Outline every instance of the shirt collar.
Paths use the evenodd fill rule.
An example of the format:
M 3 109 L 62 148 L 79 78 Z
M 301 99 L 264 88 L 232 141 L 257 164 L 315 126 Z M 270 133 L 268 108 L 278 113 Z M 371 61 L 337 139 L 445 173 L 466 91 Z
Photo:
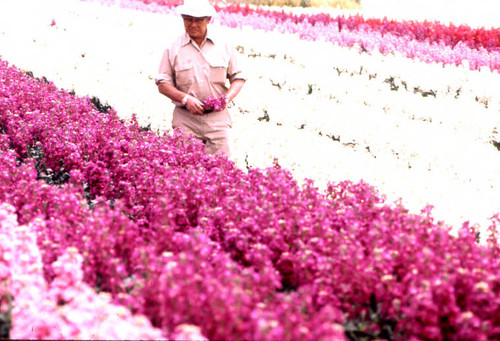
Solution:
M 215 36 L 214 32 L 211 31 L 213 30 L 207 30 L 207 33 L 206 40 L 210 40 L 214 45 L 217 39 Z M 191 42 L 191 39 L 187 33 L 185 31 L 182 39 L 181 45 L 184 46 Z

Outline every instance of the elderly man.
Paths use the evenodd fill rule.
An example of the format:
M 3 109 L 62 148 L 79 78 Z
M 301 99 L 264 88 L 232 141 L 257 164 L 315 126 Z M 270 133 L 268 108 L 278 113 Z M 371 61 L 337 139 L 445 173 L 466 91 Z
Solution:
M 213 32 L 208 30 L 208 26 L 215 13 L 214 7 L 209 4 L 208 0 L 185 0 L 183 5 L 178 7 L 177 11 L 182 17 L 184 24 L 185 32 L 172 43 L 164 52 L 156 81 L 160 93 L 168 97 L 175 105 L 172 121 L 172 127 L 181 129 L 185 135 L 193 135 L 205 143 L 206 152 L 212 154 L 220 152 L 230 155 L 228 132 L 232 125 L 232 121 L 226 106 L 237 96 L 245 82 L 246 78 L 237 59 L 236 50 Z M 221 99 L 222 106 L 210 111 L 206 110 L 203 102 L 209 98 Z

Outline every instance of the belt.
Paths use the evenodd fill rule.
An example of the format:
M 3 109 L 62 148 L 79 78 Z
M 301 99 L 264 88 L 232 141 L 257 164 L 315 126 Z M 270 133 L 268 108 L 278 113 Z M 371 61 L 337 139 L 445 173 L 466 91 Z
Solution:
M 206 109 L 202 112 L 205 114 L 213 113 L 215 111 L 212 109 Z M 178 106 L 178 107 L 187 111 L 189 111 L 186 106 Z

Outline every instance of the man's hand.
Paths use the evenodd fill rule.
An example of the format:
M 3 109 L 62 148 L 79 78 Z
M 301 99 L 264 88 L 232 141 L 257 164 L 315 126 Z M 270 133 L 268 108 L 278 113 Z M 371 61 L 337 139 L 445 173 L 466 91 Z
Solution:
M 169 98 L 173 101 L 182 103 L 186 108 L 188 110 L 193 114 L 202 115 L 204 110 L 202 102 L 196 98 L 190 95 L 188 95 L 180 91 L 173 85 L 169 83 L 159 83 L 158 88 L 159 92 Z M 185 103 L 181 102 L 185 97 Z
M 188 95 L 187 94 L 186 104 L 186 108 L 193 114 L 198 115 L 202 115 L 204 111 L 203 104 L 200 100 L 192 96 Z

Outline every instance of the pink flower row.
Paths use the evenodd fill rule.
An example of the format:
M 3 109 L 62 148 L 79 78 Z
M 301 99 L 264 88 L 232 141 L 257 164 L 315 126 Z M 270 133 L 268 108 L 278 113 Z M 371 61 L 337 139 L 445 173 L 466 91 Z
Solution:
M 2 133 L 0 140 L 0 175 L 1 202 L 11 202 L 0 205 L 0 301 L 0 313 L 8 314 L 12 322 L 10 337 L 17 339 L 150 339 L 155 340 L 165 338 L 159 329 L 153 328 L 149 320 L 143 315 L 132 315 L 129 310 L 112 302 L 112 296 L 102 291 L 96 295 L 95 283 L 89 287 L 90 280 L 96 272 L 103 276 L 110 271 L 114 274 L 118 274 L 121 265 L 113 255 L 117 252 L 109 248 L 110 240 L 102 239 L 102 229 L 113 225 L 109 220 L 117 220 L 117 212 L 102 210 L 93 215 L 83 202 L 81 190 L 72 186 L 55 187 L 36 180 L 36 171 L 29 162 L 19 165 L 14 152 L 7 150 L 8 140 Z M 179 324 L 169 334 L 171 339 L 206 339 L 195 325 Z M 17 221 L 16 216 L 26 223 L 20 226 Z M 93 248 L 101 248 L 102 252 L 92 252 Z M 126 217 L 123 222 L 128 223 Z
M 378 51 L 383 54 L 395 53 L 427 63 L 437 63 L 445 65 L 465 65 L 472 70 L 488 69 L 492 71 L 500 71 L 500 29 L 473 29 L 464 25 L 459 26 L 443 25 L 437 22 L 423 22 L 405 21 L 399 22 L 391 20 L 370 18 L 366 19 L 358 15 L 345 18 L 344 16 L 332 17 L 327 14 L 305 15 L 295 15 L 275 10 L 268 10 L 258 7 L 250 7 L 238 4 L 220 7 L 216 6 L 218 13 L 218 20 L 224 25 L 234 28 L 249 26 L 255 29 L 291 34 L 296 34 L 302 39 L 315 41 L 319 40 L 333 43 L 343 47 L 359 46 L 360 51 L 371 53 Z M 124 7 L 163 13 L 171 13 L 173 8 L 180 4 L 180 1 L 123 0 L 119 4 Z M 98 1 L 103 4 L 115 4 L 115 0 L 82 0 L 86 1 Z
M 364 18 L 361 14 L 347 16 L 341 15 L 333 17 L 326 13 L 308 14 L 296 14 L 288 13 L 282 10 L 270 10 L 255 6 L 251 7 L 239 4 L 232 4 L 227 6 L 217 7 L 220 12 L 241 14 L 245 16 L 252 16 L 257 15 L 271 19 L 278 25 L 285 22 L 290 22 L 294 24 L 305 24 L 309 26 L 326 26 L 339 31 L 346 30 L 351 31 L 368 30 L 382 34 L 391 34 L 399 36 L 407 36 L 411 39 L 433 43 L 444 43 L 452 47 L 460 42 L 473 49 L 485 49 L 489 51 L 500 51 L 500 28 L 489 29 L 481 28 L 472 28 L 466 25 L 444 25 L 436 21 L 432 22 L 427 21 L 421 22 L 410 20 L 397 21 L 384 18 Z M 175 1 L 162 2 L 166 5 L 172 7 L 179 2 Z M 137 0 L 145 3 L 152 2 L 148 0 Z
M 75 97 L 48 84 L 33 79 L 0 61 L 0 202 L 7 202 L 15 208 L 20 225 L 42 220 L 36 226 L 46 283 L 56 283 L 60 272 L 56 262 L 70 246 L 83 256 L 83 281 L 97 290 L 110 292 L 113 300 L 148 318 L 165 335 L 174 335 L 178 326 L 186 323 L 199 326 L 201 334 L 210 339 L 309 340 L 321 339 L 344 340 L 349 333 L 363 332 L 383 338 L 402 340 L 489 339 L 500 337 L 500 247 L 496 238 L 497 218 L 493 220 L 488 246 L 476 245 L 476 230 L 465 223 L 458 237 L 452 237 L 444 223 L 434 222 L 429 209 L 412 216 L 402 205 L 389 205 L 366 183 L 332 183 L 326 193 L 319 192 L 312 182 L 299 187 L 289 172 L 277 166 L 267 169 L 252 169 L 246 174 L 225 158 L 205 155 L 201 143 L 170 134 L 159 137 L 138 127 L 135 121 L 122 123 L 114 111 L 104 115 L 93 109 L 88 99 Z M 41 178 L 60 179 L 67 172 L 70 181 L 49 187 Z
M 236 27 L 249 26 L 267 31 L 275 31 L 286 34 L 286 33 L 297 34 L 301 39 L 331 42 L 343 47 L 349 47 L 358 46 L 360 52 L 379 52 L 383 54 L 399 54 L 405 57 L 428 63 L 437 63 L 445 65 L 458 65 L 465 64 L 472 70 L 478 70 L 486 68 L 492 71 L 500 71 L 500 49 L 489 51 L 484 47 L 470 48 L 466 42 L 458 42 L 452 46 L 443 41 L 435 42 L 428 39 L 417 40 L 408 35 L 400 35 L 375 31 L 369 28 L 360 28 L 356 30 L 339 30 L 336 22 L 326 25 L 320 23 L 313 25 L 307 22 L 300 22 L 296 23 L 291 20 L 286 20 L 276 24 L 272 19 L 254 14 L 245 15 L 236 13 L 229 15 L 221 15 L 220 19 L 223 24 L 230 27 Z
M 14 209 L 10 204 L 1 204 L 0 209 L 0 280 L 2 284 L 0 288 L 0 296 L 13 298 L 11 311 L 12 327 L 9 336 L 14 339 L 137 339 L 157 340 L 163 337 L 160 331 L 152 327 L 148 319 L 142 316 L 134 316 L 125 308 L 111 303 L 110 294 L 103 293 L 97 294 L 86 284 L 82 281 L 83 276 L 82 267 L 83 258 L 75 248 L 67 248 L 52 266 L 55 272 L 55 277 L 49 285 L 43 277 L 43 266 L 41 254 L 37 244 L 37 232 L 44 223 L 42 219 L 36 219 L 27 225 L 18 226 Z M 2 306 L 2 311 L 10 308 Z
M 245 271 L 205 237 L 192 230 L 193 217 L 200 204 L 191 195 L 205 187 L 205 194 L 216 200 L 224 191 L 218 185 L 230 186 L 230 182 L 239 182 L 237 175 L 242 173 L 225 159 L 214 159 L 203 154 L 203 147 L 193 141 L 167 137 L 160 139 L 149 133 L 142 133 L 136 125 L 124 126 L 112 112 L 107 125 L 97 124 L 108 115 L 101 115 L 90 108 L 88 100 L 75 98 L 49 84 L 37 82 L 3 63 L 0 112 L 2 130 L 6 132 L 3 145 L 19 149 L 18 159 L 25 160 L 18 169 L 14 158 L 4 158 L 1 164 L 0 199 L 15 205 L 20 221 L 27 222 L 42 216 L 46 224 L 38 231 L 45 276 L 49 282 L 57 275 L 52 265 L 67 247 L 76 247 L 85 258 L 83 266 L 85 282 L 98 289 L 111 292 L 116 301 L 127 305 L 135 312 L 144 314 L 167 335 L 176 335 L 178 326 L 188 321 L 201 327 L 203 334 L 215 339 L 240 338 L 303 338 L 308 328 L 315 330 L 308 337 L 316 339 L 326 334 L 336 340 L 344 340 L 342 327 L 338 325 L 339 315 L 310 317 L 289 306 L 285 297 L 277 296 L 269 306 L 259 306 L 266 296 L 273 297 L 280 282 L 275 271 L 255 277 L 253 270 Z M 48 174 L 56 174 L 65 168 L 71 175 L 71 181 L 60 188 L 46 185 L 36 179 L 35 167 L 42 168 Z M 174 285 L 167 285 L 173 278 L 160 275 L 171 268 L 171 259 L 164 257 L 169 249 L 178 265 Z M 85 193 L 80 181 L 90 188 L 87 193 L 98 203 L 90 212 L 83 200 Z M 81 130 L 88 133 L 86 140 L 64 132 L 70 122 L 74 132 Z M 43 150 L 43 158 L 32 164 L 27 156 L 35 150 Z M 126 189 L 122 194 L 111 190 L 120 180 Z M 290 318 L 299 321 L 291 330 L 286 324 Z M 104 202 L 115 199 L 118 194 L 121 200 L 115 200 L 113 210 Z M 101 148 L 104 162 L 93 159 Z M 177 227 L 164 224 L 172 219 L 180 223 Z M 50 162 L 51 154 L 56 154 L 60 162 Z M 276 316 L 275 307 L 287 303 Z M 55 164 L 59 167 L 49 171 L 47 164 Z M 255 317 L 250 319 L 251 311 L 256 309 Z M 79 164 L 74 154 L 82 155 Z M 90 164 L 91 173 L 83 171 Z M 36 109 L 37 115 L 29 114 Z M 127 182 L 121 180 L 128 175 Z

